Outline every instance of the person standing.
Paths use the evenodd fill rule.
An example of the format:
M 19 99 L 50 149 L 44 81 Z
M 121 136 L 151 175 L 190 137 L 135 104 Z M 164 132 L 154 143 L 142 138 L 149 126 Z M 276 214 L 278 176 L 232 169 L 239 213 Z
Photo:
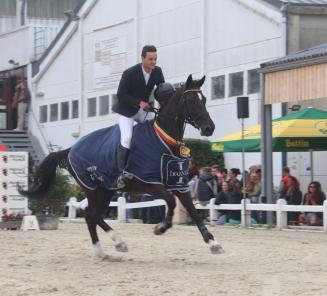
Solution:
M 25 118 L 25 114 L 28 108 L 28 106 L 30 102 L 31 97 L 30 92 L 28 88 L 26 79 L 25 78 L 21 78 L 21 79 L 17 86 L 16 87 L 15 95 L 14 96 L 17 103 L 17 128 L 13 130 L 18 131 L 23 131 L 24 129 Z
M 165 82 L 161 68 L 156 66 L 157 60 L 157 50 L 155 46 L 151 45 L 145 45 L 142 50 L 141 59 L 141 63 L 138 64 L 129 68 L 123 72 L 119 85 L 117 93 L 117 103 L 113 106 L 112 110 L 119 114 L 119 126 L 121 134 L 120 144 L 117 150 L 117 165 L 120 172 L 122 173 L 126 162 L 131 144 L 134 121 L 140 123 L 146 120 L 151 120 L 154 116 L 148 113 L 151 108 L 149 101 L 149 98 L 154 86 Z M 131 177 L 127 175 L 122 175 L 119 179 L 117 187 L 119 188 L 123 188 Z

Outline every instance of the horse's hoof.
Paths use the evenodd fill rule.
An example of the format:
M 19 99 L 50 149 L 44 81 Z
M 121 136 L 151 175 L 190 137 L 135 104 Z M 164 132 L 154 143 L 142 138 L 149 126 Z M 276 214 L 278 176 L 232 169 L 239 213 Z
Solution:
M 209 243 L 210 245 L 210 249 L 212 254 L 221 254 L 225 253 L 225 252 L 221 245 L 218 243 L 214 241 L 215 242 L 210 241 Z
M 160 223 L 156 225 L 154 229 L 154 234 L 156 235 L 160 235 L 164 233 L 166 229 L 164 228 L 162 223 Z
M 127 245 L 123 242 L 120 243 L 116 245 L 115 244 L 116 251 L 121 252 L 128 252 L 128 249 Z

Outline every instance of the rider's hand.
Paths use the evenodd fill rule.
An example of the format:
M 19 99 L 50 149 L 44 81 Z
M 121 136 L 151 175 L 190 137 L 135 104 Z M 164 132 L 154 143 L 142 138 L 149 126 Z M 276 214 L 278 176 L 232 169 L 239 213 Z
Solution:
M 141 108 L 146 111 L 150 109 L 151 107 L 151 105 L 149 103 L 144 101 L 140 101 L 139 105 L 140 107 Z

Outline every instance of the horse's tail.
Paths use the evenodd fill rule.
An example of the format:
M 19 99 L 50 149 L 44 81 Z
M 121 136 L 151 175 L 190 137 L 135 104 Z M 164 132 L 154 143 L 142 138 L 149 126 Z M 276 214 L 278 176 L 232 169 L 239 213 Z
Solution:
M 71 148 L 63 150 L 56 152 L 50 153 L 42 162 L 33 175 L 29 183 L 29 190 L 26 191 L 21 188 L 18 188 L 19 193 L 25 196 L 33 198 L 33 197 L 37 198 L 41 198 L 49 189 L 56 177 L 56 170 L 58 166 L 62 168 L 67 168 L 68 154 Z

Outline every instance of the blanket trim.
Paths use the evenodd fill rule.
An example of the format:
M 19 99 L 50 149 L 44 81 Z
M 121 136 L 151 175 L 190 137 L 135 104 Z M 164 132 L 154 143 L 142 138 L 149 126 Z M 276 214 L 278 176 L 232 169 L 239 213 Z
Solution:
M 70 159 L 69 154 L 68 155 L 68 159 L 70 166 L 75 174 L 75 175 L 80 183 L 85 187 L 88 189 L 93 191 L 97 189 L 97 186 L 93 188 L 92 188 L 88 186 L 81 180 L 76 172 L 72 163 Z

